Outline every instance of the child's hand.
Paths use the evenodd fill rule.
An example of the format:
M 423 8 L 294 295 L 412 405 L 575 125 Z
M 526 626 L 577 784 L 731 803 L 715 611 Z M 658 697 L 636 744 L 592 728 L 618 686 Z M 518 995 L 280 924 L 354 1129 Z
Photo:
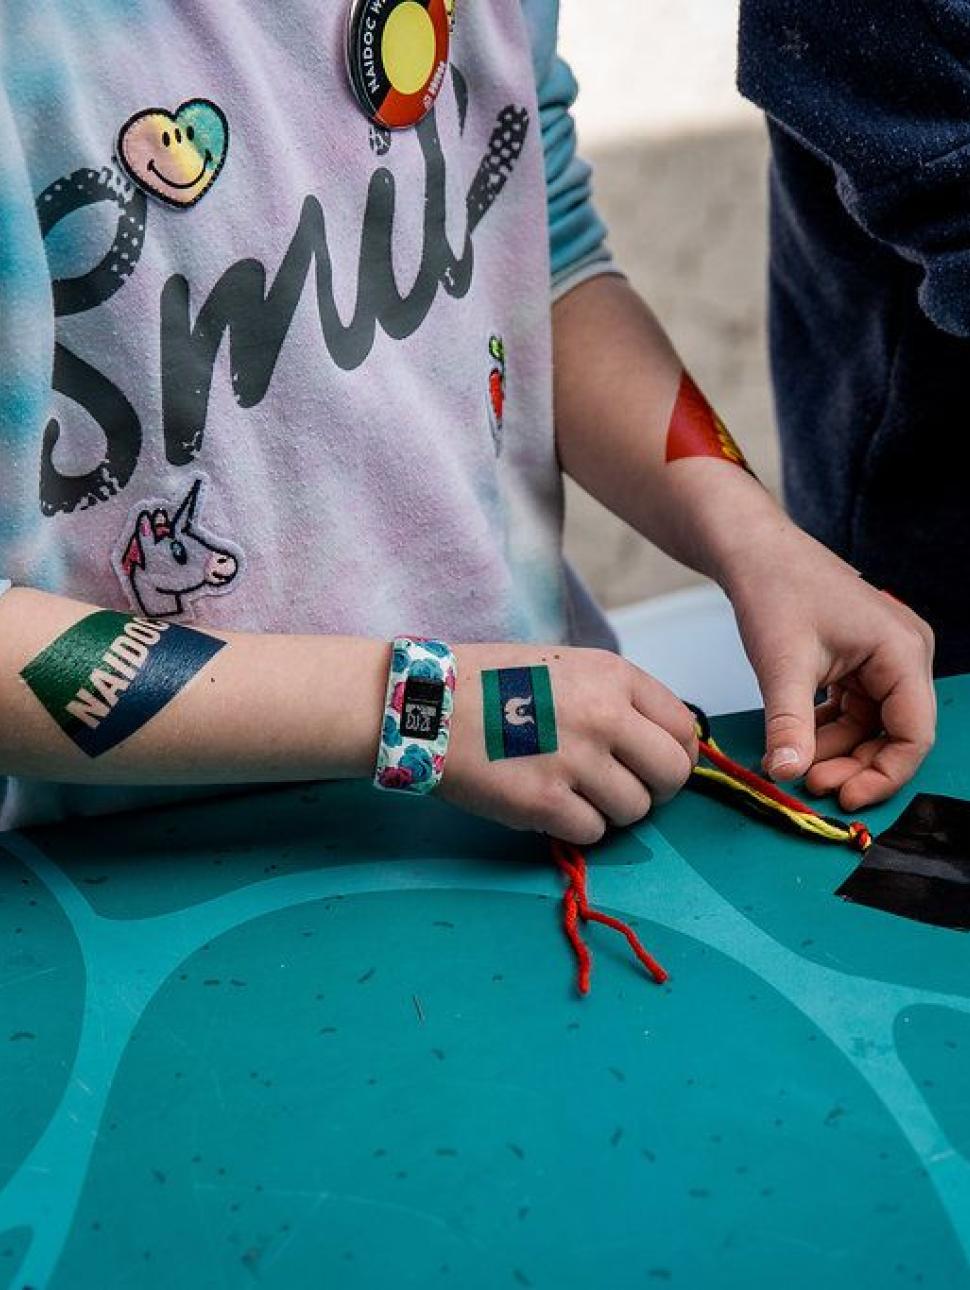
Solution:
M 698 754 L 692 713 L 665 687 L 628 662 L 608 652 L 559 646 L 489 644 L 458 647 L 458 677 L 450 749 L 439 794 L 461 807 L 516 828 L 540 831 L 583 846 L 600 840 L 608 824 L 628 825 L 645 817 L 654 802 L 667 801 L 685 784 Z M 481 672 L 543 665 L 549 669 L 558 735 L 558 752 L 490 761 L 487 756 Z M 510 715 L 518 723 L 528 719 L 530 708 L 512 708 Z M 500 722 L 502 713 L 488 714 Z
M 840 804 L 847 813 L 888 798 L 913 776 L 935 741 L 936 707 L 932 678 L 933 636 L 930 627 L 902 604 L 862 581 L 848 565 L 784 520 L 770 536 L 751 544 L 723 581 L 735 608 L 744 644 L 759 679 L 765 703 L 767 748 L 763 767 L 776 779 L 791 780 L 807 773 L 807 788 L 816 794 L 838 793 Z M 820 687 L 828 690 L 829 701 L 815 711 L 813 698 Z

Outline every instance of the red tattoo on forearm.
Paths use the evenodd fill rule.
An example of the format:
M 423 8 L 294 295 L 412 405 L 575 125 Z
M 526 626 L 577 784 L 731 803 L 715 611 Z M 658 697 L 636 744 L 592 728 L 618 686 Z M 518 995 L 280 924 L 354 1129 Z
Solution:
M 677 398 L 668 428 L 666 450 L 666 462 L 699 457 L 710 457 L 728 461 L 753 474 L 741 450 L 724 424 L 711 407 L 686 370 L 682 376 Z

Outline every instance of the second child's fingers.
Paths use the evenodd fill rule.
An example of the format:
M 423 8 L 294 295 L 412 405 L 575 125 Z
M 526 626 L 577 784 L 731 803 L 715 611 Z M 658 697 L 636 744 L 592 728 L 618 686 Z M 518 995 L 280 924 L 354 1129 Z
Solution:
M 837 712 L 833 712 L 828 722 L 823 722 L 818 728 L 816 742 L 816 765 L 834 758 L 849 754 L 864 741 L 878 734 L 881 728 L 881 720 L 878 705 L 872 701 L 846 692 L 842 695 Z
M 763 764 L 765 771 L 775 780 L 792 780 L 804 774 L 815 758 L 816 733 L 814 699 L 818 678 L 815 660 L 808 651 L 776 657 L 767 666 L 757 670 L 765 706 L 765 726 L 766 748 Z
M 928 753 L 933 740 L 927 743 L 897 739 L 888 734 L 868 767 L 863 767 L 843 784 L 839 795 L 841 808 L 850 812 L 885 800 L 894 794 L 913 777 Z
M 835 757 L 814 767 L 808 776 L 807 785 L 811 792 L 821 794 L 838 793 L 842 809 L 852 812 L 885 800 L 891 796 L 910 779 L 926 755 L 928 748 L 922 744 L 896 738 L 888 734 L 866 741 L 853 750 L 851 756 Z
M 886 744 L 885 737 L 878 737 L 854 745 L 849 754 L 833 754 L 829 757 L 816 763 L 806 777 L 805 783 L 808 791 L 817 796 L 828 796 L 841 790 L 842 786 L 861 771 L 871 766 L 878 753 Z
M 842 707 L 841 700 L 838 696 L 830 694 L 824 701 L 815 707 L 815 722 L 817 731 L 836 720 L 842 714 Z
M 874 699 L 879 702 L 881 723 L 887 742 L 869 767 L 843 788 L 844 801 L 853 803 L 847 809 L 886 799 L 913 776 L 934 744 L 937 710 L 928 653 L 915 647 L 909 651 L 873 657 L 861 670 L 861 678 Z

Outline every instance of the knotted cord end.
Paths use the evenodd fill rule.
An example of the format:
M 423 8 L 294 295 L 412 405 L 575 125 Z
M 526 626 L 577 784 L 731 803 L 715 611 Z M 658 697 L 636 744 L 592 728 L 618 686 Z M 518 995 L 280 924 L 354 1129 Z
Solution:
M 848 827 L 851 845 L 864 854 L 873 843 L 871 832 L 863 821 L 853 821 Z

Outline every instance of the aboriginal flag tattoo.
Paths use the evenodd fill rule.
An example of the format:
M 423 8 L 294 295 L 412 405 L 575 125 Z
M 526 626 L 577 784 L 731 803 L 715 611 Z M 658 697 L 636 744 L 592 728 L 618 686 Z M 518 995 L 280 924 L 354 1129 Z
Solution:
M 709 457 L 730 462 L 753 474 L 741 450 L 724 424 L 711 407 L 686 370 L 682 376 L 677 398 L 668 428 L 665 460 L 669 463 L 677 460 L 700 457 Z

